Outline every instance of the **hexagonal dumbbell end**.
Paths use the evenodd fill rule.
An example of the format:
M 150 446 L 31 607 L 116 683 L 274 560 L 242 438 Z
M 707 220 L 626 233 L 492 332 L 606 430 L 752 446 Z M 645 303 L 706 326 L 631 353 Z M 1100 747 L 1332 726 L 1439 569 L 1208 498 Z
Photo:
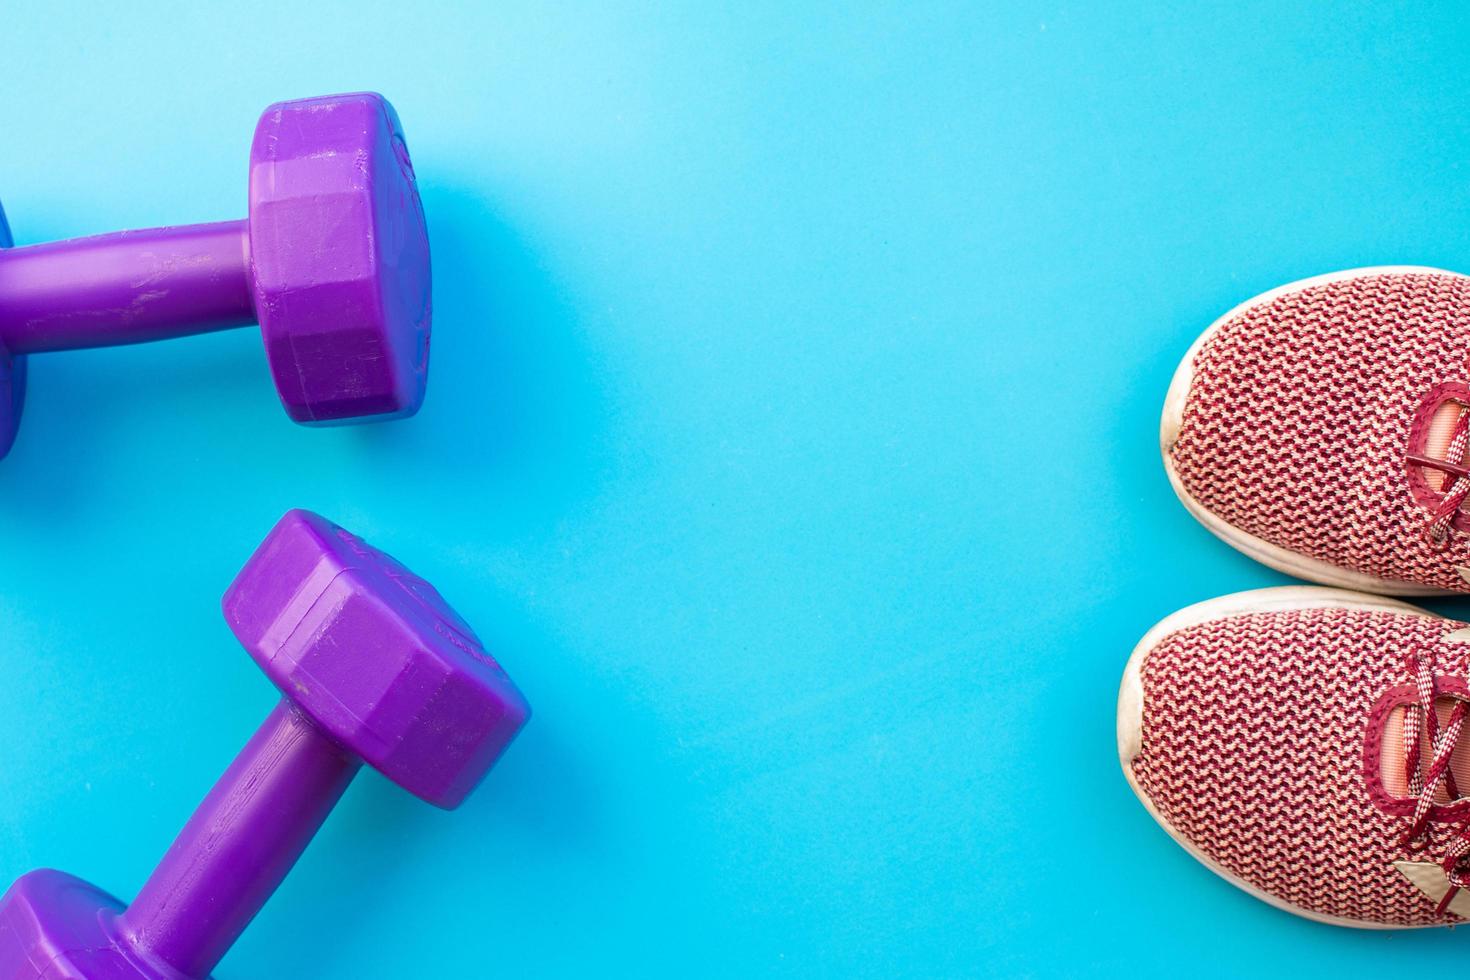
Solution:
M 469 627 L 431 586 L 392 558 L 321 517 L 299 510 L 288 513 L 268 536 L 225 595 L 223 612 L 235 635 L 284 694 L 336 741 L 414 794 L 441 807 L 454 808 L 476 786 L 529 715 L 526 702 Z
M 298 422 L 319 423 L 364 416 L 396 417 L 414 413 L 422 402 L 426 381 L 431 309 L 428 237 L 414 175 L 396 112 L 380 95 L 366 93 L 281 102 L 268 108 L 259 121 L 252 146 L 249 182 L 249 247 L 255 306 L 276 387 L 290 416 Z
M 8 980 L 181 980 L 180 975 L 140 958 L 120 937 L 114 925 L 124 906 L 116 899 L 80 879 L 59 871 L 41 870 L 23 876 L 0 899 L 0 976 Z
M 454 808 L 471 791 L 523 725 L 530 709 L 510 680 L 436 590 L 392 559 L 334 524 L 304 511 L 291 511 L 278 523 L 227 591 L 222 608 L 233 631 L 283 693 L 283 699 L 206 797 L 130 906 L 70 875 L 48 869 L 25 875 L 0 900 L 0 980 L 198 980 L 207 976 L 294 864 L 364 760 L 431 804 Z

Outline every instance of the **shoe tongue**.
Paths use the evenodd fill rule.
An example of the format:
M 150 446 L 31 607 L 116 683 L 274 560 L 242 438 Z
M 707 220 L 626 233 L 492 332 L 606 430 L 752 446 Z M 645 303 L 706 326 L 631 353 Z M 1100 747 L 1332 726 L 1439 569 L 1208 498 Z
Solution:
M 1403 727 L 1408 710 L 1419 710 L 1413 706 L 1400 706 L 1392 711 L 1383 729 L 1380 775 L 1384 789 L 1393 797 L 1406 798 L 1409 794 L 1404 766 L 1405 750 L 1403 739 Z M 1466 724 L 1451 754 L 1450 768 L 1461 796 L 1470 796 L 1470 719 Z M 1432 762 L 1432 750 L 1421 728 L 1420 743 L 1420 773 L 1426 775 Z M 1435 705 L 1441 731 L 1453 709 L 1454 699 L 1440 698 Z M 1436 801 L 1442 803 L 1452 802 L 1443 782 L 1436 794 Z
M 1432 459 L 1443 460 L 1447 458 L 1449 445 L 1452 440 L 1457 421 L 1464 407 L 1459 402 L 1448 400 L 1438 406 L 1431 420 L 1425 439 L 1422 454 Z M 1424 474 L 1430 488 L 1437 492 L 1443 491 L 1449 480 L 1449 474 L 1425 466 Z

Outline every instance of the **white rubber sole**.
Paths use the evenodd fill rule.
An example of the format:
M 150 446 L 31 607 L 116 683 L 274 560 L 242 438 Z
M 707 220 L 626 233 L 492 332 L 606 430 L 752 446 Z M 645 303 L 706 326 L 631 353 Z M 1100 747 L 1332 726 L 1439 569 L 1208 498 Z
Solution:
M 1212 323 L 1193 343 L 1176 369 L 1165 398 L 1160 425 L 1160 445 L 1163 464 L 1171 486 L 1184 507 L 1212 533 L 1241 552 L 1273 569 L 1298 578 L 1336 588 L 1404 596 L 1456 595 L 1456 592 L 1383 578 L 1353 571 L 1285 549 L 1231 525 L 1199 503 L 1183 487 L 1170 455 L 1181 429 L 1186 401 L 1193 381 L 1193 364 L 1196 354 L 1221 325 L 1249 307 L 1271 301 L 1284 294 L 1364 275 L 1420 273 L 1453 274 L 1441 269 L 1415 266 L 1383 266 L 1348 270 L 1300 280 L 1263 293 L 1238 305 Z
M 1163 638 L 1181 629 L 1230 616 L 1262 612 L 1331 607 L 1418 614 L 1435 620 L 1444 618 L 1414 606 L 1376 595 L 1311 586 L 1285 586 L 1236 593 L 1189 606 L 1165 618 L 1146 633 L 1132 652 L 1123 675 L 1118 698 L 1117 733 L 1119 757 L 1125 780 L 1149 814 L 1180 846 L 1217 875 L 1260 900 L 1292 914 L 1325 924 L 1364 929 L 1432 928 L 1436 926 L 1402 927 L 1322 915 L 1291 904 L 1259 889 L 1220 866 L 1179 833 L 1159 813 L 1135 779 L 1131 766 L 1142 745 L 1143 694 L 1141 679 L 1142 660 Z

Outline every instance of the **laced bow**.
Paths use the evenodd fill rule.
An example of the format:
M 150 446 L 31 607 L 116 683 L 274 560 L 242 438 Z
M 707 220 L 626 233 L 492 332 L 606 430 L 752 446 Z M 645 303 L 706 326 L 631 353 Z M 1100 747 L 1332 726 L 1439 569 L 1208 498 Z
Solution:
M 1443 550 L 1449 544 L 1452 521 L 1470 494 L 1470 469 L 1465 466 L 1467 448 L 1470 448 L 1470 406 L 1461 405 L 1461 411 L 1456 421 L 1444 459 L 1433 459 L 1421 454 L 1410 454 L 1409 462 L 1445 473 L 1444 496 L 1432 512 L 1430 521 L 1425 530 L 1425 539 L 1434 550 Z
M 1449 716 L 1441 728 L 1435 706 L 1436 695 L 1432 661 L 1427 657 L 1420 659 L 1411 657 L 1409 667 L 1414 674 L 1418 703 L 1405 710 L 1403 737 L 1405 775 L 1409 793 L 1417 802 L 1402 843 L 1413 852 L 1426 851 L 1431 843 L 1431 819 L 1436 795 L 1442 784 L 1452 802 L 1461 796 L 1450 766 L 1451 758 L 1464 727 L 1469 701 L 1456 697 Z M 1435 911 L 1443 915 L 1459 890 L 1470 886 L 1470 815 L 1458 821 L 1440 864 L 1451 885 Z M 1425 771 L 1421 754 L 1421 738 L 1430 747 L 1430 763 Z

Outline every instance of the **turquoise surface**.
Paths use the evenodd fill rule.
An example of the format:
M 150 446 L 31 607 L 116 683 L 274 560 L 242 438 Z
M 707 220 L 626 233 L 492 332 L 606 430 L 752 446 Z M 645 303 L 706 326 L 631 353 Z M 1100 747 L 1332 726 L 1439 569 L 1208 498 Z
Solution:
M 58 866 L 129 898 L 274 697 L 219 617 L 218 598 L 256 543 L 289 506 L 314 508 L 366 536 L 438 585 L 501 657 L 538 714 L 475 798 L 454 813 L 432 811 L 371 772 L 360 778 L 290 879 L 219 969 L 219 977 L 703 976 L 1246 975 L 1307 963 L 1324 973 L 1462 969 L 1467 937 L 1446 931 L 1388 936 L 1326 928 L 1269 909 L 1206 872 L 1149 821 L 1118 774 L 1113 729 L 1115 687 L 1130 646 L 1156 619 L 1189 602 L 1285 580 L 1218 544 L 1176 505 L 1156 458 L 1157 413 L 1171 369 L 1197 332 L 1232 304 L 1297 277 L 1366 264 L 1419 263 L 1464 269 L 1470 218 L 1468 25 L 1458 4 L 973 4 L 805 9 L 786 3 L 534 6 L 258 3 L 31 5 L 7 10 L 0 33 L 5 95 L 0 190 L 18 244 L 136 226 L 242 217 L 250 128 L 272 100 L 370 87 L 390 96 L 405 123 L 431 228 L 436 312 L 431 382 L 424 411 L 410 422 L 312 431 L 286 420 L 251 330 L 146 347 L 34 357 L 26 419 L 0 483 L 0 878 Z

